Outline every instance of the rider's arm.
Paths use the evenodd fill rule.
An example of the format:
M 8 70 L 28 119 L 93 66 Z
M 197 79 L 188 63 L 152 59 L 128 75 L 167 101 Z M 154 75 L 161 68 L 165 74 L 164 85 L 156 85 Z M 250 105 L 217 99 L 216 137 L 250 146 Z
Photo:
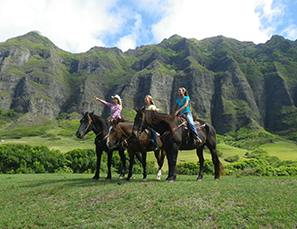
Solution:
M 179 109 L 175 112 L 176 117 L 177 116 L 179 112 L 186 108 L 188 104 L 189 100 L 186 100 L 184 105 Z M 177 105 L 176 103 L 175 109 L 176 111 Z

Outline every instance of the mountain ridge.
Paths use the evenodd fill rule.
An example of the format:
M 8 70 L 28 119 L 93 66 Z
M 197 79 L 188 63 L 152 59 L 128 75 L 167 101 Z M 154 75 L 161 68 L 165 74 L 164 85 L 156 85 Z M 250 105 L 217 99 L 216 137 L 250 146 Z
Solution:
M 111 102 L 110 95 L 119 94 L 123 100 L 123 113 L 133 118 L 134 110 L 144 105 L 144 98 L 146 94 L 152 95 L 158 108 L 164 113 L 172 113 L 177 97 L 177 88 L 182 87 L 187 88 L 191 97 L 193 112 L 197 117 L 213 124 L 218 133 L 222 134 L 240 129 L 241 127 L 260 128 L 274 132 L 297 132 L 297 51 L 297 43 L 276 35 L 264 44 L 255 45 L 251 42 L 241 42 L 234 39 L 219 36 L 200 40 L 184 38 L 178 35 L 174 35 L 155 45 L 144 45 L 135 49 L 124 52 L 117 48 L 94 47 L 84 53 L 75 54 L 64 51 L 55 45 L 47 38 L 35 32 L 31 32 L 25 35 L 10 39 L 0 44 L 0 89 L 1 109 L 6 112 L 11 109 L 20 114 L 30 113 L 43 115 L 50 119 L 54 119 L 62 113 L 93 111 L 106 117 L 109 115 L 109 109 L 93 99 L 94 95 Z

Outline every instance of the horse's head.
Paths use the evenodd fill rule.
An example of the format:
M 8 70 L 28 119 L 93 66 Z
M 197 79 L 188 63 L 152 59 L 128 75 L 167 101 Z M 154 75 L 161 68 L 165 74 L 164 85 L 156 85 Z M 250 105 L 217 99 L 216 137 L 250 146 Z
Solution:
M 113 123 L 111 127 L 109 129 L 108 137 L 106 143 L 107 147 L 113 149 L 111 148 L 115 148 L 121 143 L 122 135 L 123 137 L 123 132 L 119 124 L 117 123 Z
M 93 122 L 91 117 L 93 114 L 93 112 L 91 113 L 86 112 L 83 117 L 80 121 L 80 125 L 76 133 L 77 138 L 83 138 L 85 134 L 92 130 L 93 126 L 92 124 Z
M 137 110 L 136 109 L 137 113 L 134 119 L 134 124 L 132 134 L 133 137 L 139 139 L 140 135 L 141 135 L 142 131 L 148 127 L 148 123 L 146 121 L 146 117 L 145 108 L 140 108 L 142 109 Z

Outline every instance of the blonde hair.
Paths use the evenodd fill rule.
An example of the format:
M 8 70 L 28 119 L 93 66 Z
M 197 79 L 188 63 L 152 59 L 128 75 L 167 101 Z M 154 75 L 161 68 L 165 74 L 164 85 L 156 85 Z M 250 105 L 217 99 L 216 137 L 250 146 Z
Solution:
M 155 105 L 155 101 L 154 103 L 152 96 L 148 95 L 146 95 L 147 99 L 148 97 L 150 101 L 150 105 Z

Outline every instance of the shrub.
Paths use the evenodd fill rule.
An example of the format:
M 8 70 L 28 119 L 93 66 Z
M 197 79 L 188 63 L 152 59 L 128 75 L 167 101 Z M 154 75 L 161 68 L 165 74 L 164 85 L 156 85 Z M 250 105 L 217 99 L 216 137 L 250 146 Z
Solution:
M 230 163 L 235 162 L 239 160 L 239 156 L 237 155 L 233 156 L 231 156 L 224 159 L 225 161 Z
M 192 162 L 189 162 L 185 163 L 181 163 L 177 164 L 177 174 L 192 175 L 198 175 L 198 174 L 200 170 L 200 166 L 199 162 L 196 163 Z M 207 159 L 204 162 L 203 168 L 204 174 L 209 174 L 213 175 L 214 173 L 214 168 L 213 163 L 211 160 Z
M 96 169 L 96 158 L 95 151 L 92 149 L 75 149 L 71 151 L 70 151 L 65 154 L 66 164 L 66 166 L 68 166 L 76 173 L 82 173 L 89 169 L 91 169 L 91 171 L 95 171 Z M 103 153 L 102 157 L 104 155 Z

